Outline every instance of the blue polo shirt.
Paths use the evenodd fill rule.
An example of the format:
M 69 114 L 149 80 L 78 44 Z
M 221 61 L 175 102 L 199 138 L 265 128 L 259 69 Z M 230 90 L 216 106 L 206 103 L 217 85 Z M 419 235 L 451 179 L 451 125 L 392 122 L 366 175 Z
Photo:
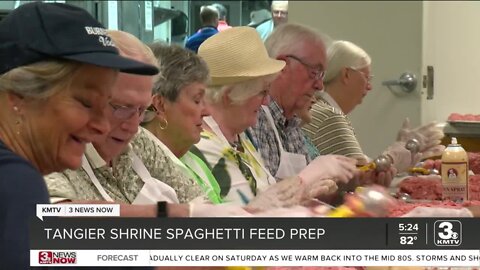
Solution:
M 216 28 L 208 26 L 208 27 L 201 28 L 199 31 L 187 39 L 185 46 L 185 48 L 189 49 L 195 52 L 196 53 L 198 53 L 198 49 L 203 42 L 210 37 L 218 33 L 219 32 Z

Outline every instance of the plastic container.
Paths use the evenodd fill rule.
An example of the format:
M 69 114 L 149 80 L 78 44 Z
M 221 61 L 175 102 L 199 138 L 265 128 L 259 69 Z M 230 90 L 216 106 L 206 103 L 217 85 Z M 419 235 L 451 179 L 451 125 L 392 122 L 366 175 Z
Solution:
M 458 145 L 456 137 L 452 137 L 451 143 L 444 151 L 442 155 L 441 175 L 442 181 L 443 191 L 442 200 L 464 201 L 469 199 L 468 192 L 468 157 L 467 153 L 459 143 Z

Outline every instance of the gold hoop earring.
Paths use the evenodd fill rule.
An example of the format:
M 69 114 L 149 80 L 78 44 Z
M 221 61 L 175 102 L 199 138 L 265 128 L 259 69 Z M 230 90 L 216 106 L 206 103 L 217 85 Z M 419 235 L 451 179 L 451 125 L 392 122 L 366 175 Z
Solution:
M 15 122 L 16 130 L 16 134 L 19 135 L 20 135 L 20 126 L 21 122 L 20 117 L 19 115 Z M 14 106 L 13 109 L 16 113 L 19 113 L 19 108 L 16 106 Z
M 15 121 L 16 129 L 16 134 L 19 135 L 20 135 L 20 126 L 21 122 L 19 118 Z
M 161 130 L 163 130 L 167 129 L 168 125 L 168 121 L 165 119 L 161 118 L 160 120 L 159 118 L 159 126 Z M 165 122 L 162 122 L 163 121 Z

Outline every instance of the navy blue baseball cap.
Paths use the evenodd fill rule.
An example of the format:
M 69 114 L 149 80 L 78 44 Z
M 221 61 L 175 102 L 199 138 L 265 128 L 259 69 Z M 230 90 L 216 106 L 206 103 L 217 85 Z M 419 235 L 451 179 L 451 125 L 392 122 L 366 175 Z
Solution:
M 105 28 L 85 10 L 71 5 L 56 3 L 31 2 L 20 6 L 14 10 L 0 22 L 0 75 L 12 69 L 37 62 L 58 59 L 65 59 L 118 70 L 128 73 L 144 75 L 154 75 L 158 73 L 158 68 L 152 65 L 121 56 L 115 45 L 106 32 Z

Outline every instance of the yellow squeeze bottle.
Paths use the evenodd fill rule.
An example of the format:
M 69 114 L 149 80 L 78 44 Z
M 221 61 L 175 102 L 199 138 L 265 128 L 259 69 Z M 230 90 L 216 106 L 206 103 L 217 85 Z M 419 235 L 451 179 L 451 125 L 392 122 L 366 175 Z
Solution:
M 460 200 L 468 200 L 468 155 L 461 145 L 457 143 L 457 139 L 453 136 L 451 142 L 444 151 L 442 155 L 441 176 L 442 180 L 443 192 L 442 199 L 455 201 Z

